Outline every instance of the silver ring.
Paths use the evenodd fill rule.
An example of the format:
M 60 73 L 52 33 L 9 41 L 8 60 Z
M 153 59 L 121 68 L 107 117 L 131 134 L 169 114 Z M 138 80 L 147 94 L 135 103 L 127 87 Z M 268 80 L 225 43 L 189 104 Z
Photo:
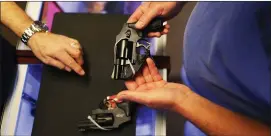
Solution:
M 71 47 L 78 49 L 80 48 L 77 43 L 73 42 L 69 45 L 71 45 Z

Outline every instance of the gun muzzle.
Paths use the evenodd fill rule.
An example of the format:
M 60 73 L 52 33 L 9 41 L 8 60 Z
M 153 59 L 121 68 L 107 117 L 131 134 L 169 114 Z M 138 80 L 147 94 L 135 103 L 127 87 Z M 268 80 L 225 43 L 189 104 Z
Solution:
M 112 75 L 112 79 L 117 80 L 121 80 L 125 79 L 125 75 L 124 74 L 126 73 L 123 72 L 125 68 L 124 67 L 124 66 L 116 64 L 114 64 L 113 72 Z

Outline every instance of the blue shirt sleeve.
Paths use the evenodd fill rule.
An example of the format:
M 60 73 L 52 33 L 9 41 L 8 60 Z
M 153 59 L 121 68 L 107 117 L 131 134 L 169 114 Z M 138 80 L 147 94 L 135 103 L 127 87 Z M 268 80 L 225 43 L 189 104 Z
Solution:
M 270 39 L 271 31 L 271 14 L 270 2 L 199 2 L 195 7 L 189 19 L 186 29 L 184 39 L 184 64 L 185 80 L 192 89 L 192 90 L 213 102 L 230 110 L 260 121 L 270 125 L 270 82 L 270 55 L 267 50 L 271 45 Z

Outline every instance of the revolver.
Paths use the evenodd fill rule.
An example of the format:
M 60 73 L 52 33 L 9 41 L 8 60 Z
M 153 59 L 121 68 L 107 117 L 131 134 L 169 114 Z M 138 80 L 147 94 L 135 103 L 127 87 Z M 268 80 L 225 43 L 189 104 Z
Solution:
M 130 121 L 132 117 L 131 115 L 132 111 L 132 103 L 127 101 L 121 101 L 117 100 L 115 96 L 109 96 L 106 98 L 100 103 L 99 108 L 92 110 L 85 120 L 80 121 L 78 125 L 78 128 L 80 132 L 85 132 L 91 130 L 106 130 L 104 131 L 112 130 L 118 128 L 123 124 Z
M 150 43 L 146 40 L 148 32 L 159 32 L 163 31 L 164 27 L 164 23 L 162 18 L 158 17 L 150 22 L 148 26 L 146 26 L 144 30 L 139 30 L 135 28 L 135 23 L 125 23 L 122 28 L 120 33 L 116 36 L 116 42 L 114 48 L 114 65 L 113 72 L 111 76 L 112 80 L 127 80 L 133 78 L 136 73 L 144 66 L 148 57 L 150 57 Z M 112 130 L 118 128 L 123 124 L 127 123 L 132 119 L 132 115 L 133 103 L 125 101 L 119 101 L 113 96 L 109 96 L 102 101 L 97 109 L 92 110 L 85 120 L 79 122 L 78 127 L 79 131 L 84 132 L 90 130 Z M 142 46 L 145 52 L 141 53 L 140 52 Z
M 114 80 L 128 80 L 134 77 L 135 74 L 145 65 L 146 61 L 147 58 L 150 57 L 150 43 L 146 40 L 148 32 L 159 32 L 163 31 L 165 23 L 161 17 L 157 17 L 150 22 L 148 26 L 146 26 L 144 30 L 139 30 L 135 28 L 135 23 L 125 23 L 122 28 L 120 32 L 116 37 L 116 42 L 114 48 L 114 66 L 113 71 L 111 77 Z M 139 49 L 143 49 L 144 53 L 140 52 L 141 50 Z

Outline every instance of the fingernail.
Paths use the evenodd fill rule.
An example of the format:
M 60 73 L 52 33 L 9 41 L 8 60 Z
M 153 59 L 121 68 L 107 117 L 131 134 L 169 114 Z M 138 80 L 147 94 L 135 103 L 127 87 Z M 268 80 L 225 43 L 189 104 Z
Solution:
M 119 98 L 114 98 L 113 100 L 118 103 L 121 103 L 123 101 Z
M 138 21 L 136 24 L 136 28 L 139 28 L 140 29 L 144 27 L 144 23 L 142 21 Z
M 118 94 L 117 97 L 119 99 L 124 99 L 126 95 L 127 94 L 121 93 L 123 94 Z
M 69 72 L 71 72 L 71 69 L 69 67 L 65 67 L 65 69 Z
M 80 73 L 81 75 L 85 75 L 85 71 L 83 70 L 81 70 Z

